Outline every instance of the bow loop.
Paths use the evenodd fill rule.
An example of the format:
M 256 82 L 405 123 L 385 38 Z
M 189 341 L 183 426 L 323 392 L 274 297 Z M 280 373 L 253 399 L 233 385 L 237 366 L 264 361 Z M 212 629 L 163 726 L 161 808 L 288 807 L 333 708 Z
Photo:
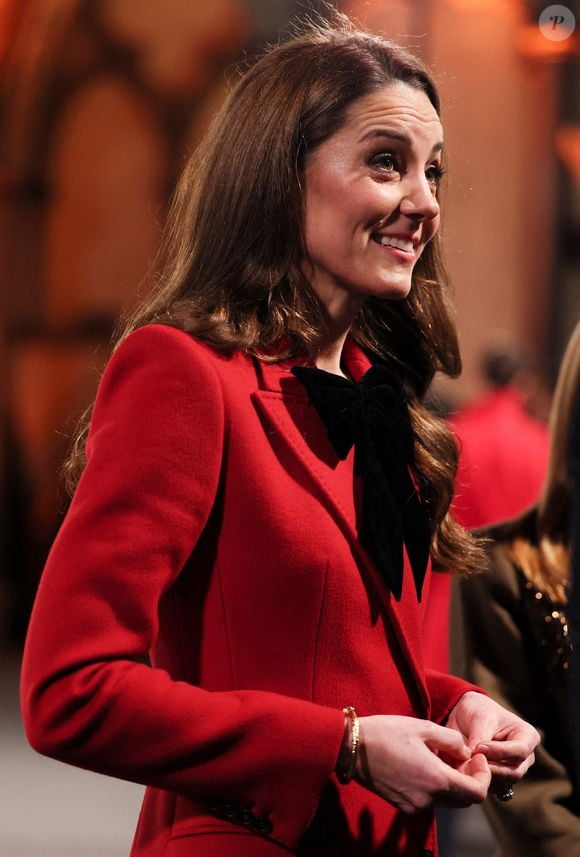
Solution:
M 413 572 L 417 594 L 420 599 L 429 552 L 431 537 L 429 521 L 417 495 L 410 470 L 413 465 L 414 438 L 406 400 L 401 386 L 389 370 L 381 365 L 373 365 L 358 383 L 326 371 L 309 367 L 294 367 L 292 371 L 305 387 L 312 403 L 326 427 L 329 439 L 340 459 L 344 460 L 354 444 L 355 448 L 355 466 L 361 477 L 363 490 L 362 511 L 359 532 L 361 542 L 373 559 L 395 598 L 401 599 L 403 570 L 403 542 L 407 549 Z

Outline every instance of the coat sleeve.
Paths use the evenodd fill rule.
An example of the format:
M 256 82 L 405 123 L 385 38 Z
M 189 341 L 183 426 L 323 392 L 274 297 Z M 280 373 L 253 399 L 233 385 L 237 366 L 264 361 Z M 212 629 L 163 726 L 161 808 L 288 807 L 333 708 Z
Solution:
M 182 332 L 154 324 L 130 334 L 113 355 L 99 387 L 87 444 L 87 463 L 70 508 L 48 558 L 33 611 L 23 661 L 21 695 L 24 724 L 31 745 L 40 752 L 77 766 L 170 791 L 196 802 L 218 797 L 236 801 L 271 817 L 274 837 L 293 847 L 317 809 L 320 794 L 334 768 L 345 728 L 343 711 L 272 693 L 254 691 L 208 692 L 141 662 L 157 637 L 159 599 L 178 576 L 208 520 L 220 477 L 224 439 L 224 403 L 214 358 L 205 347 Z
M 426 680 L 431 702 L 431 710 L 430 719 L 435 722 L 444 725 L 451 711 L 463 695 L 468 691 L 483 692 L 480 687 L 456 676 L 432 670 L 426 670 Z
M 499 703 L 533 724 L 539 724 L 540 718 L 538 700 L 541 682 L 537 676 L 522 634 L 523 619 L 520 594 L 515 571 L 498 546 L 492 553 L 492 565 L 489 572 L 476 577 L 455 579 L 452 597 L 452 633 L 451 658 L 454 671 L 479 684 Z M 569 773 L 559 760 L 549 753 L 542 742 L 536 750 L 536 762 L 517 787 L 515 800 L 504 804 L 490 796 L 484 803 L 483 808 L 505 855 L 532 854 L 536 857 L 559 857 L 563 854 L 580 854 L 580 819 L 564 805 L 571 797 L 572 785 Z

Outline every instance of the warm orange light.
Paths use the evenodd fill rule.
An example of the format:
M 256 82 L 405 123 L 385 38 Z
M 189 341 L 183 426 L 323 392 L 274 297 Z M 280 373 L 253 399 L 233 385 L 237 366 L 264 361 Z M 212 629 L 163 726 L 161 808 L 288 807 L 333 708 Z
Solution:
M 462 11 L 474 11 L 484 9 L 494 10 L 512 5 L 512 0 L 448 0 L 448 4 Z
M 577 33 L 562 41 L 555 41 L 545 38 L 536 23 L 523 26 L 519 29 L 516 39 L 516 49 L 524 57 L 535 61 L 551 63 L 560 62 L 579 51 L 580 45 Z
M 580 125 L 576 124 L 568 124 L 560 127 L 557 131 L 555 141 L 556 149 L 560 158 L 576 181 L 580 181 Z
M 0 0 L 0 60 L 2 60 L 9 49 L 20 18 L 24 11 L 26 4 L 23 0 Z

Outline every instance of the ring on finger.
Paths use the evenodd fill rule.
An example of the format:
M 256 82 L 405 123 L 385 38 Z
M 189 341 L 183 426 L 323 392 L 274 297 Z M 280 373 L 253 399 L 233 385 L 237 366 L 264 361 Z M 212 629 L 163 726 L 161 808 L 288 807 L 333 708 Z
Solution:
M 497 799 L 502 802 L 509 802 L 514 798 L 515 794 L 514 788 L 511 785 L 507 786 L 500 792 L 496 795 Z

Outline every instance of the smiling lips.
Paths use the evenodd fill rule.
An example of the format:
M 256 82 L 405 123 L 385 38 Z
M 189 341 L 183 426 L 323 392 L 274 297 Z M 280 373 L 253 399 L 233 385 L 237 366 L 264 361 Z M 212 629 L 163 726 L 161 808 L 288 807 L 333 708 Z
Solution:
M 414 253 L 414 246 L 413 241 L 388 235 L 382 235 L 377 233 L 373 233 L 372 238 L 378 244 L 396 249 L 401 250 L 407 253 Z

